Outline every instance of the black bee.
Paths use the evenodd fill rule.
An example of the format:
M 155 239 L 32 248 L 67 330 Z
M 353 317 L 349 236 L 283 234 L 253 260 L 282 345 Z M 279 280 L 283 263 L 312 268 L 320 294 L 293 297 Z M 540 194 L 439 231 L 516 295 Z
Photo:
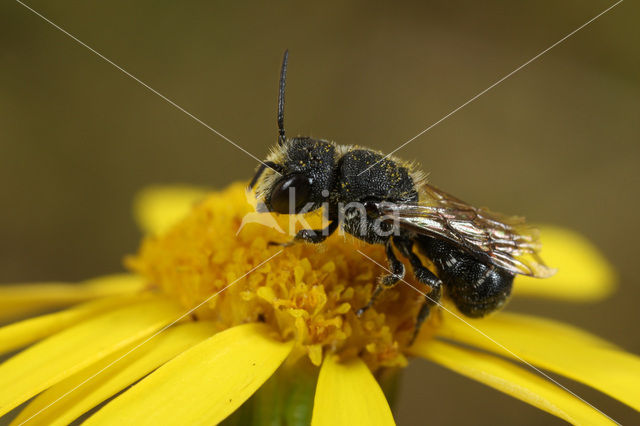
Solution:
M 373 304 L 382 291 L 393 286 L 405 276 L 405 268 L 394 252 L 394 246 L 409 262 L 417 279 L 431 288 L 419 312 L 413 337 L 429 314 L 430 308 L 439 302 L 443 290 L 462 313 L 470 317 L 481 317 L 503 306 L 510 294 L 515 273 L 541 278 L 551 276 L 555 271 L 546 267 L 537 255 L 540 248 L 536 230 L 526 225 L 522 218 L 505 216 L 472 206 L 426 183 L 425 177 L 414 165 L 369 149 L 356 146 L 338 145 L 332 142 L 304 137 L 285 138 L 284 125 L 284 99 L 288 52 L 285 52 L 280 77 L 277 120 L 279 132 L 278 144 L 258 169 L 249 187 L 257 186 L 257 196 L 266 211 L 288 214 L 310 211 L 324 206 L 329 225 L 324 229 L 303 229 L 286 245 L 297 242 L 320 243 L 342 226 L 344 231 L 367 243 L 385 245 L 391 274 L 382 276 L 368 303 L 357 312 L 359 316 Z M 431 272 L 414 252 L 414 248 L 433 262 L 437 273 Z

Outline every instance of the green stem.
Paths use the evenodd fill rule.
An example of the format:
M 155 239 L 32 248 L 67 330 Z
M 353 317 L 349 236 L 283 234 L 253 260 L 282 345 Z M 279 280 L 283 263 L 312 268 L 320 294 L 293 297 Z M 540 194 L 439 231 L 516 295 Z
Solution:
M 310 424 L 315 390 L 315 385 L 317 380 L 318 368 L 303 363 L 299 363 L 294 366 L 283 366 L 246 402 L 231 416 L 224 421 L 223 425 L 234 426 L 239 425 L 264 426 L 306 426 Z
M 304 360 L 294 365 L 283 366 L 247 401 L 232 415 L 221 424 L 228 426 L 308 426 L 311 422 L 315 389 L 319 368 L 311 365 L 308 361 Z M 397 399 L 401 377 L 402 369 L 394 368 L 385 368 L 378 371 L 375 375 L 393 411 Z

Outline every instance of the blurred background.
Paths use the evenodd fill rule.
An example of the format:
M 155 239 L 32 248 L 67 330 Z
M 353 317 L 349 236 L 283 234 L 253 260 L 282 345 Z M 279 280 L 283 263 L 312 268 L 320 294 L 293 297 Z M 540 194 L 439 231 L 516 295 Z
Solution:
M 276 140 L 276 102 L 278 73 L 283 49 L 290 48 L 286 119 L 288 135 L 302 134 L 390 151 L 613 4 L 605 1 L 474 2 L 470 1 L 385 3 L 355 2 L 277 3 L 129 1 L 29 1 L 29 5 L 261 159 Z M 0 282 L 76 280 L 122 270 L 122 256 L 136 251 L 140 236 L 131 216 L 130 203 L 136 191 L 150 184 L 185 183 L 216 188 L 251 177 L 257 162 L 13 1 L 0 4 Z M 603 303 L 579 305 L 545 301 L 513 301 L 509 309 L 544 315 L 584 327 L 633 352 L 640 353 L 640 336 L 637 331 L 640 284 L 638 279 L 640 120 L 640 49 L 637 36 L 639 7 L 627 0 L 397 153 L 399 157 L 419 160 L 435 184 L 465 200 L 503 212 L 526 215 L 530 221 L 558 224 L 581 232 L 598 245 L 620 273 L 619 291 Z M 561 421 L 493 390 L 425 362 L 414 362 L 407 371 L 397 412 L 399 424 L 553 424 Z M 633 423 L 637 413 L 599 393 L 563 378 L 561 382 L 620 422 Z

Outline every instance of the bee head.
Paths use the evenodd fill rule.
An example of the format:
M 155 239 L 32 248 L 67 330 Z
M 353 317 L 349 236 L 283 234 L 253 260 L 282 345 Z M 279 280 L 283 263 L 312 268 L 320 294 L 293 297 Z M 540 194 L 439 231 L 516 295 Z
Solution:
M 322 203 L 328 199 L 333 183 L 334 168 L 336 151 L 334 143 L 322 140 L 316 140 L 305 137 L 297 137 L 285 141 L 283 145 L 276 146 L 263 165 L 257 170 L 262 177 L 257 184 L 256 193 L 258 200 L 262 202 L 267 211 L 289 214 L 311 211 L 321 207 Z M 257 182 L 259 177 L 257 173 L 253 183 Z

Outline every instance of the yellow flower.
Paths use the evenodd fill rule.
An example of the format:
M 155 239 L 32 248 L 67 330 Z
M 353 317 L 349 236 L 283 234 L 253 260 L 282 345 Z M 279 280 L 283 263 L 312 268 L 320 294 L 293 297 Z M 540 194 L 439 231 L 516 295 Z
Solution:
M 353 313 L 369 299 L 377 277 L 385 271 L 355 250 L 357 243 L 333 235 L 322 247 L 302 244 L 283 249 L 266 244 L 284 236 L 259 224 L 248 224 L 236 235 L 244 214 L 250 211 L 245 199 L 244 184 L 237 184 L 220 193 L 206 194 L 194 189 L 174 188 L 149 190 L 140 198 L 137 212 L 147 235 L 138 254 L 126 260 L 133 273 L 106 277 L 77 285 L 57 284 L 0 286 L 0 318 L 6 319 L 75 304 L 68 309 L 34 317 L 0 328 L 0 352 L 9 353 L 26 347 L 0 365 L 0 416 L 31 400 L 14 419 L 13 424 L 67 424 L 85 414 L 88 424 L 213 424 L 226 420 L 244 424 L 269 418 L 286 424 L 343 425 L 393 424 L 393 417 L 381 384 L 413 358 L 426 358 L 575 424 L 603 424 L 612 422 L 604 414 L 547 378 L 526 368 L 530 365 L 580 381 L 640 411 L 640 359 L 587 332 L 551 320 L 504 312 L 477 321 L 460 317 L 449 304 L 430 316 L 414 345 L 408 345 L 425 287 L 410 279 L 387 292 L 361 319 Z M 516 277 L 514 295 L 531 295 L 571 300 L 599 299 L 612 291 L 614 279 L 611 269 L 594 247 L 573 232 L 542 226 L 545 259 L 560 272 L 546 281 Z M 362 244 L 356 247 L 374 261 L 385 264 L 384 248 Z

